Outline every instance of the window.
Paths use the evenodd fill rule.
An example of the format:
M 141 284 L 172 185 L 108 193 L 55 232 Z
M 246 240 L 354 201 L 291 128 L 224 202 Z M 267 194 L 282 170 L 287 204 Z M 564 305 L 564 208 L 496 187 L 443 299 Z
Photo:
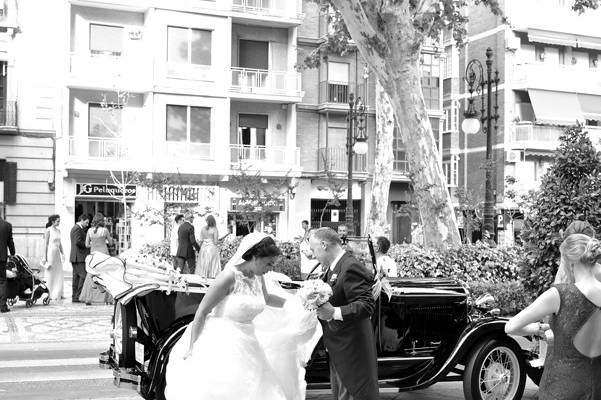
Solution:
M 167 61 L 170 63 L 199 65 L 211 65 L 211 52 L 212 32 L 208 30 L 174 27 L 168 26 L 168 48 Z
M 89 103 L 89 121 L 88 135 L 89 137 L 98 138 L 113 138 L 121 136 L 122 128 L 122 107 L 112 104 L 103 105 L 96 103 Z
M 442 165 L 443 167 L 443 172 L 446 178 L 446 182 L 449 187 L 457 187 L 458 183 L 458 164 L 459 156 L 455 155 L 452 155 L 450 160 L 444 160 Z
M 337 62 L 328 62 L 327 67 L 327 96 L 326 101 L 332 103 L 347 103 L 349 99 L 349 64 Z
M 249 159 L 265 159 L 266 136 L 268 125 L 268 115 L 248 114 L 239 114 L 238 133 L 238 143 L 243 146 L 240 150 L 240 158 Z
M 440 107 L 440 59 L 438 56 L 431 54 L 422 54 L 422 73 L 421 82 L 423 95 L 427 109 L 434 110 L 438 110 Z
M 540 62 L 544 62 L 545 60 L 545 50 L 544 46 L 539 45 L 535 45 L 535 61 Z
M 167 119 L 166 140 L 169 142 L 183 142 L 201 144 L 208 144 L 211 140 L 211 108 L 175 105 L 167 105 Z
M 429 118 L 434 138 L 435 141 L 437 145 L 439 152 L 440 150 L 440 142 L 439 138 L 440 130 L 440 119 L 437 117 L 431 117 Z
M 406 148 L 404 144 L 401 139 L 400 130 L 398 125 L 395 120 L 395 125 L 393 133 L 393 154 L 394 158 L 393 167 L 393 172 L 400 173 L 408 173 L 408 166 L 407 159 Z
M 446 57 L 444 63 L 444 72 L 443 79 L 450 78 L 454 77 L 453 76 L 453 46 L 447 46 L 445 50 Z
M 90 24 L 90 52 L 93 54 L 98 54 L 120 56 L 123 50 L 123 27 L 95 24 Z
M 443 132 L 458 132 L 459 110 L 458 102 L 456 100 L 452 102 L 450 107 L 445 107 L 445 114 L 443 122 Z

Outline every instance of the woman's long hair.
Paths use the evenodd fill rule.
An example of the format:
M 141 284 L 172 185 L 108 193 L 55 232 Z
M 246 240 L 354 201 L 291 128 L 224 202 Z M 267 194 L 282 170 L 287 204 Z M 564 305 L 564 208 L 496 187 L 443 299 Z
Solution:
M 94 216 L 92 220 L 91 225 L 94 229 L 94 233 L 97 233 L 98 227 L 105 227 L 104 216 L 102 213 L 98 212 Z
M 57 214 L 53 214 L 48 217 L 48 220 L 46 224 L 46 228 L 50 227 L 51 226 L 55 223 L 56 220 L 60 219 L 60 216 Z
M 209 215 L 206 217 L 207 229 L 212 227 L 216 227 L 216 222 L 215 218 L 211 215 Z

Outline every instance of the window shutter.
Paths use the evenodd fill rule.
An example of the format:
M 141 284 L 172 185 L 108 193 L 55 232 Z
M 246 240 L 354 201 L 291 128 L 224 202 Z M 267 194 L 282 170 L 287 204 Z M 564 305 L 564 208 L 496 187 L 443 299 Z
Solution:
M 16 198 L 17 176 L 17 162 L 6 162 L 4 169 L 4 204 L 16 204 Z

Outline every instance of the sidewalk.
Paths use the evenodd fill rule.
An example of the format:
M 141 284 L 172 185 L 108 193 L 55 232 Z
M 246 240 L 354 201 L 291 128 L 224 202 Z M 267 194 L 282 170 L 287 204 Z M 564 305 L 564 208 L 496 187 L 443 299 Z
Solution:
M 19 301 L 11 307 L 11 312 L 0 314 L 0 348 L 15 348 L 15 346 L 30 344 L 43 344 L 55 347 L 65 345 L 73 346 L 79 344 L 87 346 L 106 344 L 110 342 L 111 318 L 113 311 L 113 305 L 97 305 L 87 306 L 82 303 L 71 303 L 71 276 L 66 276 L 64 283 L 64 300 L 57 302 L 52 302 L 45 307 L 40 300 L 30 308 L 26 308 L 24 301 Z

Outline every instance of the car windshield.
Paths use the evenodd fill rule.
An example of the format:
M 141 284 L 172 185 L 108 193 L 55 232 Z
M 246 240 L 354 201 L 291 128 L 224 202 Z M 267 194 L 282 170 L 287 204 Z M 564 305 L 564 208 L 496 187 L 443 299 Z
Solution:
M 375 254 L 373 249 L 373 245 L 369 237 L 350 237 L 350 236 L 346 238 L 345 249 L 349 252 L 356 258 L 360 261 L 364 263 L 366 267 L 372 271 L 375 271 Z

